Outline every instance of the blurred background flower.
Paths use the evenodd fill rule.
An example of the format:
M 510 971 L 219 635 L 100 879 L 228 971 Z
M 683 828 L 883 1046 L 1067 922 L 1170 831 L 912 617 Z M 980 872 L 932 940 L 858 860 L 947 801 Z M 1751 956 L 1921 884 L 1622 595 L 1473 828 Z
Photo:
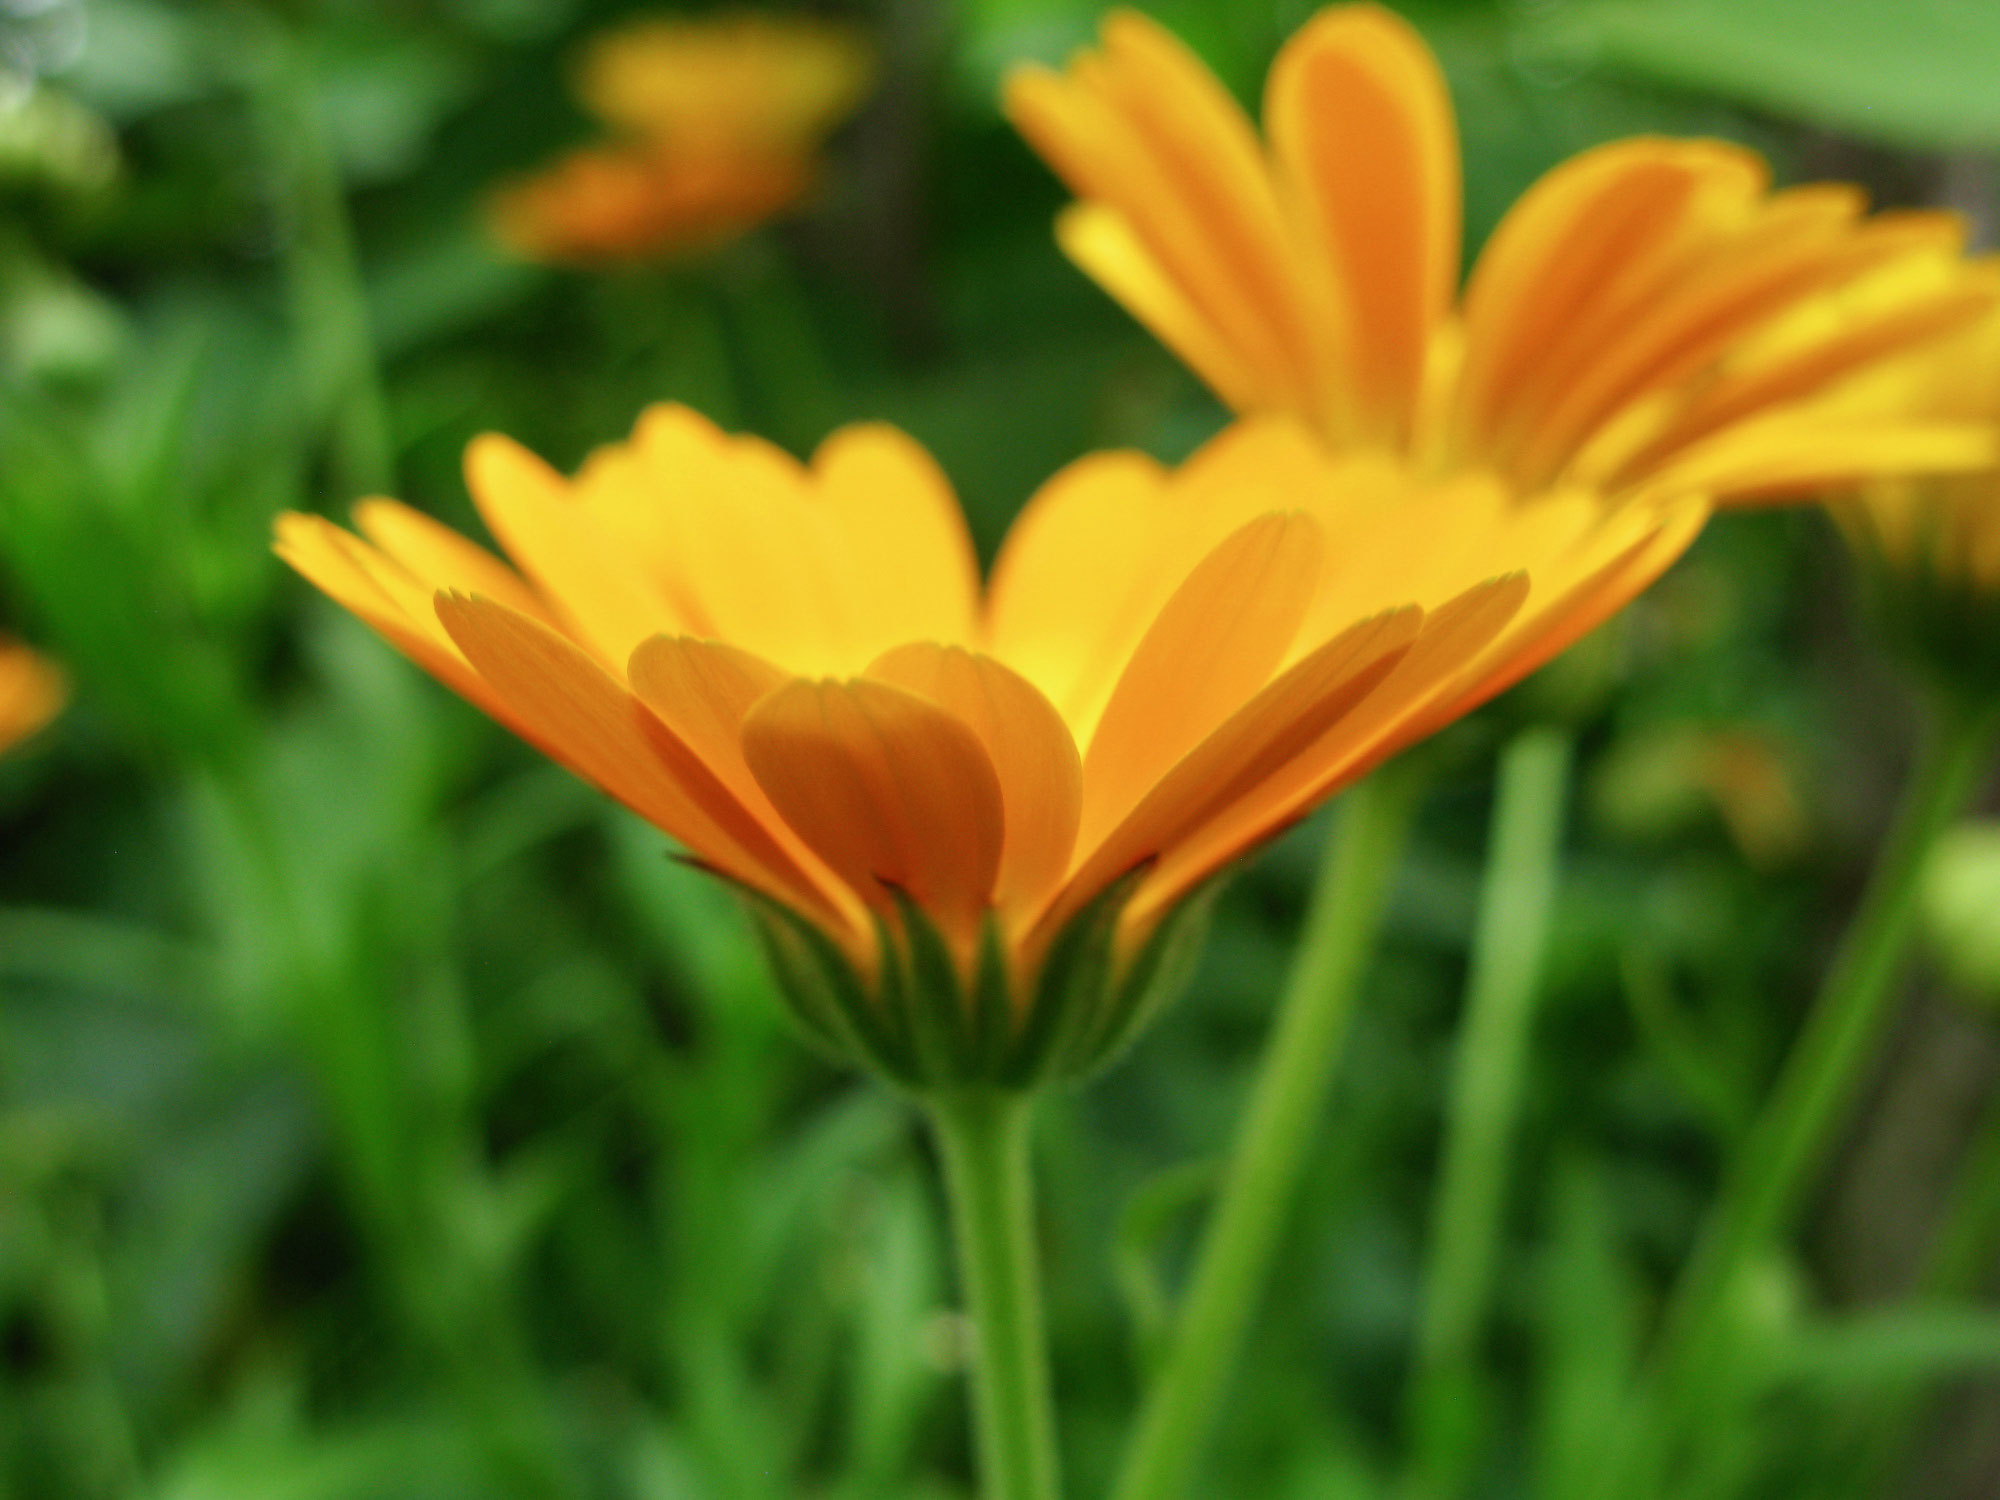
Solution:
M 868 90 L 874 59 L 860 31 L 827 22 L 744 13 L 703 19 L 656 17 L 631 22 L 591 39 L 576 70 L 576 93 L 587 112 L 617 132 L 612 144 L 578 149 L 551 167 L 496 190 L 489 206 L 494 232 L 511 251 L 533 261 L 586 264 L 694 253 L 726 242 L 794 204 L 814 182 L 823 138 L 855 109 Z
M 63 676 L 52 665 L 18 642 L 0 640 L 0 749 L 8 748 L 42 729 L 61 709 L 67 697 L 67 685 Z

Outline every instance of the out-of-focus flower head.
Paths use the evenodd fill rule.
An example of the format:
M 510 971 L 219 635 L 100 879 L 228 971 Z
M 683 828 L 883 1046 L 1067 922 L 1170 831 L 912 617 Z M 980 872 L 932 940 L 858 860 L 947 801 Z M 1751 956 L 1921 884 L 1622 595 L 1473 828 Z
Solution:
M 1619 609 L 1688 545 L 1706 505 L 1606 508 L 1575 495 L 1526 509 L 1489 474 L 1422 479 L 1378 453 L 1339 457 L 1282 417 L 1242 421 L 1175 470 L 1130 452 L 1092 454 L 1059 473 L 1027 504 L 984 583 L 950 485 L 921 447 L 887 426 L 849 427 L 826 440 L 809 464 L 665 405 L 567 479 L 504 437 L 484 436 L 467 453 L 468 486 L 512 566 L 393 500 L 365 501 L 355 535 L 313 516 L 282 518 L 277 549 L 292 565 L 467 699 L 652 822 L 751 895 L 787 994 L 810 1032 L 903 1081 L 1017 1083 L 1088 1070 L 1114 1051 L 1152 1006 L 1199 888 L 1221 868 L 1396 752 L 1501 690 Z
M 1988 700 L 2000 697 L 2000 467 L 1973 472 L 1876 480 L 1833 505 L 1834 514 L 1866 564 L 1877 613 L 1891 639 L 1924 669 Z M 1904 400 L 1914 409 L 2000 424 L 2000 314 L 1992 315 L 1937 350 L 1902 363 L 1875 382 L 1871 395 Z
M 639 20 L 596 38 L 584 52 L 576 76 L 576 95 L 591 114 L 629 136 L 727 152 L 756 149 L 807 155 L 860 104 L 873 78 L 873 55 L 861 37 L 848 27 L 804 18 L 745 14 L 712 19 L 654 18 Z
M 0 751 L 8 748 L 36 733 L 58 713 L 67 701 L 68 689 L 64 675 L 48 661 L 21 643 L 0 638 Z
M 809 189 L 823 138 L 859 104 L 872 78 L 872 54 L 858 34 L 832 23 L 744 14 L 703 20 L 643 19 L 598 37 L 585 49 L 575 87 L 585 108 L 613 129 L 612 141 L 576 151 L 543 172 L 503 185 L 488 209 L 495 234 L 514 254 L 552 264 L 598 264 L 697 252 L 730 240 L 788 208 Z
M 1961 225 L 1946 213 L 1865 214 L 1859 189 L 1829 183 L 1773 192 L 1759 157 L 1724 141 L 1635 138 L 1588 150 L 1545 175 L 1503 218 L 1460 294 L 1460 161 L 1451 101 L 1437 62 L 1409 24 L 1371 4 L 1323 9 L 1281 49 L 1266 83 L 1263 138 L 1205 66 L 1159 25 L 1132 11 L 1115 12 L 1066 72 L 1024 67 L 1009 80 L 1007 106 L 1017 126 L 1079 197 L 1058 224 L 1062 247 L 1239 412 L 1290 412 L 1338 449 L 1396 453 L 1422 473 L 1489 472 L 1521 495 L 1592 493 L 1611 503 L 1689 493 L 1724 500 L 1786 496 L 1876 473 L 1970 466 L 1991 448 L 1990 435 L 1897 409 L 1825 405 L 1851 376 L 1972 320 L 2000 294 L 1993 269 L 1961 259 Z

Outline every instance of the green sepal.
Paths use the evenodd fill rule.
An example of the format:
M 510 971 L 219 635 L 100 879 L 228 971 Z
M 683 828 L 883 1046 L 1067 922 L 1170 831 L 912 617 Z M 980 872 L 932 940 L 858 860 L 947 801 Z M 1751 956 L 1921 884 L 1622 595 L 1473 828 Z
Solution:
M 1018 1085 L 1043 1076 L 1062 1076 L 1065 1070 L 1053 1065 L 1074 1052 L 1079 1036 L 1088 1025 L 1090 1010 L 1110 989 L 1119 915 L 1149 866 L 1142 866 L 1117 880 L 1078 911 L 1051 942 L 1027 1008 L 1025 1022 L 1002 1081 Z
M 810 1040 L 838 1056 L 861 1063 L 914 1090 L 974 1086 L 1020 1089 L 1092 1072 L 1115 1057 L 1185 979 L 1199 946 L 1207 900 L 1186 901 L 1167 914 L 1138 950 L 1121 958 L 1118 945 L 1122 914 L 1149 867 L 1131 871 L 1085 905 L 1054 938 L 1025 1003 L 1019 1004 L 1001 926 L 990 912 L 982 924 L 969 989 L 950 947 L 926 910 L 892 887 L 893 913 L 873 915 L 879 958 L 873 976 L 862 973 L 836 943 L 807 918 L 741 884 L 777 984 Z
M 814 924 L 783 905 L 739 884 L 750 906 L 754 923 L 780 992 L 809 1036 L 843 1060 L 862 1062 L 898 1082 L 915 1088 L 924 1078 L 906 1039 L 843 951 Z
M 1103 1008 L 1099 1023 L 1074 1057 L 1058 1062 L 1065 1074 L 1081 1075 L 1110 1065 L 1151 1022 L 1161 1009 L 1184 990 L 1192 977 L 1205 940 L 1212 900 L 1209 890 L 1179 903 L 1165 916 L 1118 976 L 1109 1004 Z

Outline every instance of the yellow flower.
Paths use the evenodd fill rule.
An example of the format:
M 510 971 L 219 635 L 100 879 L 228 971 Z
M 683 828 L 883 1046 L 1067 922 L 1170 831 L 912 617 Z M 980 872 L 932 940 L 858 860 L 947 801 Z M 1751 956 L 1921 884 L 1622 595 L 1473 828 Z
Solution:
M 1447 85 L 1421 37 L 1388 10 L 1358 4 L 1321 10 L 1278 54 L 1264 93 L 1264 139 L 1200 62 L 1154 21 L 1123 11 L 1104 21 L 1101 50 L 1079 54 L 1064 75 L 1029 66 L 1010 77 L 1006 101 L 1015 124 L 1082 200 L 1063 214 L 1058 233 L 1066 252 L 1241 412 L 1288 411 L 1341 449 L 1378 448 L 1404 455 L 1423 472 L 1492 471 L 1520 493 L 1579 486 L 1612 498 L 1696 491 L 1718 498 L 1768 496 L 1870 473 L 1974 464 L 1985 438 L 1885 411 L 1826 411 L 1818 401 L 1854 372 L 1961 324 L 1995 300 L 1992 268 L 1969 269 L 1958 255 L 1962 228 L 1949 214 L 1897 213 L 1864 218 L 1861 192 L 1841 184 L 1773 191 L 1756 155 L 1722 141 L 1637 138 L 1587 151 L 1541 178 L 1498 226 L 1459 298 L 1461 166 Z
M 467 481 L 486 524 L 518 569 L 393 500 L 364 501 L 355 535 L 310 515 L 280 519 L 279 554 L 433 674 L 754 895 L 789 995 L 811 1030 L 900 1077 L 1016 1080 L 1090 1067 L 1127 1035 L 1172 948 L 1176 914 L 1211 874 L 1392 754 L 1516 680 L 1618 609 L 1682 551 L 1706 514 L 1702 503 L 1606 509 L 1579 491 L 1527 509 L 1485 475 L 1422 481 L 1378 455 L 1338 458 L 1283 418 L 1240 422 L 1176 470 L 1129 452 L 1090 455 L 1047 482 L 1014 525 L 984 585 L 950 485 L 918 445 L 883 425 L 844 428 L 805 465 L 757 439 L 726 436 L 686 409 L 661 405 L 567 479 L 505 437 L 484 436 L 467 451 Z
M 494 234 L 516 255 L 552 264 L 588 264 L 705 250 L 741 234 L 798 201 L 811 183 L 820 142 L 861 100 L 871 80 L 872 58 L 858 34 L 832 24 L 746 15 L 712 20 L 643 19 L 600 37 L 587 49 L 577 75 L 577 92 L 586 109 L 614 129 L 614 141 L 576 151 L 544 171 L 501 186 L 487 206 Z
M 61 710 L 69 694 L 63 674 L 33 651 L 17 642 L 0 639 L 0 749 L 8 748 L 39 731 Z
M 747 14 L 701 20 L 659 17 L 639 20 L 600 36 L 587 48 L 578 70 L 576 93 L 589 113 L 630 136 L 729 153 L 755 148 L 806 156 L 861 102 L 873 78 L 873 54 L 859 35 L 846 27 L 802 18 Z
M 1834 514 L 1870 569 L 1876 602 L 1892 635 L 1927 666 L 1988 697 L 2000 691 L 2000 468 L 1975 472 L 1875 480 L 1833 506 Z M 1873 383 L 1862 399 L 1901 400 L 1911 409 L 2000 425 L 2000 315 L 1991 315 L 1941 348 L 1902 362 Z

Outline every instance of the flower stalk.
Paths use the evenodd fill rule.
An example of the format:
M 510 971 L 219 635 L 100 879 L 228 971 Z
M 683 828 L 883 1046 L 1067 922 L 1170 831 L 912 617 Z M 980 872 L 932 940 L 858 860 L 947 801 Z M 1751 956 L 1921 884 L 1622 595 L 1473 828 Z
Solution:
M 1032 1096 L 1024 1092 L 977 1088 L 933 1093 L 925 1100 L 943 1166 L 961 1282 L 974 1332 L 971 1366 L 973 1405 L 983 1500 L 1058 1500 L 1060 1480 L 1034 1225 L 1029 1147 Z
M 1421 788 L 1421 779 L 1405 766 L 1362 781 L 1347 793 L 1312 894 L 1301 941 L 1185 1299 L 1172 1327 L 1166 1355 L 1148 1391 L 1113 1493 L 1114 1500 L 1167 1500 L 1187 1492 L 1272 1263 L 1309 1143 L 1318 1127 L 1367 959 L 1371 951 Z
M 1432 1212 L 1412 1411 L 1418 1441 L 1419 1493 L 1449 1492 L 1447 1476 L 1459 1467 L 1451 1455 L 1435 1451 L 1437 1436 L 1462 1430 L 1458 1423 L 1435 1421 L 1466 1399 L 1476 1375 L 1477 1345 L 1491 1306 L 1494 1263 L 1508 1182 L 1507 1157 L 1512 1143 L 1555 894 L 1573 741 L 1568 730 L 1539 725 L 1516 736 L 1502 753 L 1461 1026 L 1447 1105 L 1444 1141 Z

